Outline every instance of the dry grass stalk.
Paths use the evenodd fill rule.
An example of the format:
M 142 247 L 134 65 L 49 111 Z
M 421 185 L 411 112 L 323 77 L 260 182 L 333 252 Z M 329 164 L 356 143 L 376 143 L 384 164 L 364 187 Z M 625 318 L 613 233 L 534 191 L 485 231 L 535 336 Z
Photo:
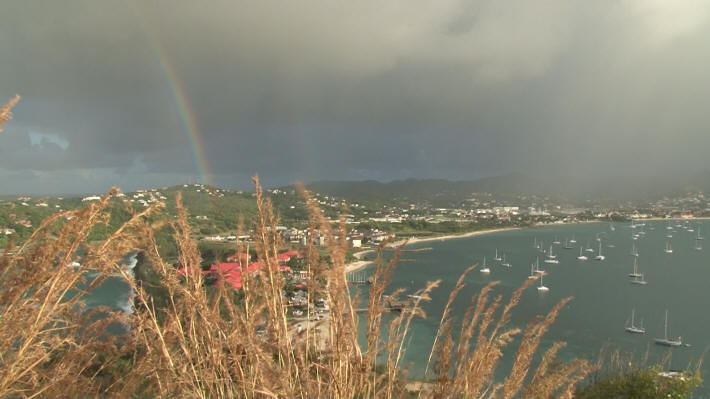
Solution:
M 354 313 L 359 299 L 352 297 L 347 284 L 345 258 L 347 247 L 344 222 L 335 231 L 307 192 L 302 191 L 309 210 L 309 231 L 325 233 L 329 263 L 318 257 L 311 233 L 306 251 L 307 297 L 309 304 L 324 297 L 330 305 L 330 317 L 323 321 L 311 321 L 310 306 L 303 334 L 298 334 L 287 316 L 288 306 L 283 296 L 285 281 L 278 269 L 277 257 L 281 242 L 276 230 L 278 219 L 255 177 L 257 212 L 254 247 L 262 269 L 254 273 L 242 273 L 242 291 L 237 295 L 221 277 L 213 288 L 205 289 L 202 260 L 179 195 L 176 200 L 177 217 L 166 225 L 153 220 L 161 205 L 136 214 L 108 238 L 95 244 L 86 241 L 93 227 L 108 222 L 110 195 L 85 209 L 48 218 L 25 244 L 1 258 L 0 361 L 6 373 L 0 377 L 0 396 L 30 397 L 34 395 L 53 397 L 98 396 L 137 397 L 266 397 L 393 398 L 403 396 L 406 373 L 401 365 L 413 318 L 425 316 L 421 308 L 439 282 L 431 282 L 408 301 L 402 312 L 385 324 L 385 294 L 402 248 L 398 248 L 388 262 L 379 253 L 367 304 L 367 316 L 361 319 Z M 437 397 L 511 397 L 521 390 L 534 352 L 544 334 L 566 301 L 559 303 L 546 318 L 533 321 L 525 331 L 512 374 L 504 384 L 493 384 L 493 371 L 518 330 L 508 329 L 509 315 L 529 282 L 521 287 L 501 311 L 502 297 L 490 298 L 496 283 L 486 286 L 469 303 L 457 341 L 452 336 L 451 304 L 464 286 L 465 271 L 447 301 L 429 360 L 434 360 L 435 381 L 432 391 Z M 135 313 L 128 315 L 102 308 L 103 318 L 93 318 L 97 311 L 85 313 L 82 298 L 108 277 L 120 276 L 135 291 Z M 548 351 L 547 361 L 524 392 L 547 394 L 567 389 L 583 375 L 584 364 L 574 362 L 562 367 L 552 362 L 556 351 Z M 143 266 L 158 278 L 152 287 L 140 286 L 121 265 L 122 256 L 135 250 L 144 253 Z M 168 225 L 178 249 L 178 267 L 186 272 L 182 275 L 159 254 L 155 235 Z M 124 336 L 106 334 L 107 327 L 116 321 L 131 327 Z M 359 321 L 364 321 L 366 346 L 362 350 L 358 342 Z M 147 288 L 163 290 L 163 299 L 148 294 Z M 66 267 L 81 253 L 81 268 Z M 243 242 L 237 245 L 237 254 L 250 252 Z M 98 278 L 82 284 L 88 271 Z M 263 326 L 263 337 L 256 331 Z
M 0 304 L 0 362 L 4 371 L 0 379 L 0 396 L 64 396 L 97 394 L 104 384 L 105 365 L 123 354 L 116 344 L 122 337 L 105 334 L 106 329 L 113 324 L 126 322 L 126 316 L 102 307 L 85 313 L 83 298 L 108 278 L 120 273 L 122 256 L 134 249 L 135 239 L 126 239 L 136 231 L 129 231 L 133 223 L 156 209 L 151 208 L 143 214 L 134 216 L 122 232 L 109 238 L 99 245 L 85 242 L 93 227 L 107 221 L 106 209 L 115 190 L 100 201 L 83 210 L 61 213 L 44 220 L 27 242 L 19 248 L 12 248 L 13 255 L 4 254 L 0 263 Z M 80 259 L 81 266 L 76 268 L 71 265 L 75 259 Z
M 537 398 L 548 398 L 555 394 L 566 395 L 573 391 L 574 385 L 587 375 L 592 369 L 586 361 L 574 360 L 567 364 L 555 362 L 556 353 L 563 344 L 558 344 L 549 349 L 530 383 L 524 388 L 525 380 L 541 339 L 560 311 L 572 298 L 567 298 L 558 303 L 546 317 L 533 320 L 525 330 L 510 374 L 504 383 L 496 384 L 492 376 L 502 357 L 503 351 L 521 331 L 517 329 L 505 329 L 510 320 L 510 312 L 518 304 L 522 294 L 535 280 L 528 280 L 516 291 L 497 317 L 502 299 L 499 295 L 491 301 L 490 296 L 497 282 L 490 283 L 481 290 L 478 295 L 473 297 L 464 315 L 458 339 L 452 337 L 452 322 L 448 315 L 449 307 L 464 286 L 464 279 L 460 277 L 449 298 L 435 340 L 430 357 L 436 359 L 434 369 L 436 377 L 430 393 L 432 397 L 512 398 L 524 391 L 524 397 Z
M 20 99 L 20 95 L 15 95 L 7 104 L 0 108 L 0 133 L 4 132 L 3 131 L 3 125 L 8 121 L 12 119 L 12 115 L 11 111 L 14 106 L 18 103 Z

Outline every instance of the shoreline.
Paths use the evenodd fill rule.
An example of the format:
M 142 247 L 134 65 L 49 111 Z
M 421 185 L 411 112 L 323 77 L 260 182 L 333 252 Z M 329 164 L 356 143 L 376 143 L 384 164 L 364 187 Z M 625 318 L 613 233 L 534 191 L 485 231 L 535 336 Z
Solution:
M 393 248 L 400 246 L 407 246 L 420 243 L 438 241 L 446 241 L 454 239 L 467 238 L 483 235 L 509 231 L 519 230 L 528 227 L 503 227 L 505 228 L 500 228 L 480 230 L 459 234 L 451 234 L 440 236 L 436 236 L 417 238 L 402 239 L 389 244 L 388 247 Z M 345 265 L 345 272 L 346 274 L 358 271 L 374 263 L 373 261 L 359 260 Z M 366 253 L 374 253 L 376 249 L 367 249 L 353 254 L 357 259 L 361 259 Z
M 586 220 L 584 221 L 579 221 L 563 223 L 538 224 L 521 227 L 507 227 L 479 230 L 458 234 L 449 234 L 440 236 L 420 237 L 422 238 L 414 237 L 407 239 L 401 239 L 392 243 L 388 244 L 388 247 L 395 248 L 401 245 L 407 246 L 420 243 L 439 241 L 446 241 L 454 239 L 467 238 L 496 233 L 526 229 L 544 228 L 545 227 L 600 223 L 614 223 L 606 220 Z M 345 265 L 345 270 L 346 274 L 361 270 L 375 262 L 371 261 L 360 260 L 364 255 L 370 253 L 374 253 L 377 249 L 368 249 L 352 254 L 359 260 Z M 654 217 L 655 218 L 632 219 L 636 222 L 651 221 L 685 221 L 710 220 L 710 217 L 678 218 L 670 218 Z M 618 222 L 621 223 L 631 223 L 629 222 Z

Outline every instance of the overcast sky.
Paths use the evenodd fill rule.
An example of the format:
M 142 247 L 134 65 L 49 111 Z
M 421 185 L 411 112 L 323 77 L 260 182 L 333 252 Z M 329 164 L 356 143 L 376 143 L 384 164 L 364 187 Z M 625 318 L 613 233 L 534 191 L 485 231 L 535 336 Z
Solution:
M 201 180 L 199 163 L 174 91 L 179 86 L 201 137 L 212 181 L 223 187 L 249 187 L 249 177 L 258 172 L 267 186 L 321 179 L 394 179 L 416 177 L 471 179 L 517 171 L 542 176 L 560 174 L 599 178 L 616 174 L 666 176 L 710 167 L 710 2 L 689 0 L 397 1 L 175 1 L 9 1 L 0 3 L 0 100 L 2 104 L 16 93 L 24 96 L 0 139 L 0 193 L 99 193 L 116 184 L 126 190 Z

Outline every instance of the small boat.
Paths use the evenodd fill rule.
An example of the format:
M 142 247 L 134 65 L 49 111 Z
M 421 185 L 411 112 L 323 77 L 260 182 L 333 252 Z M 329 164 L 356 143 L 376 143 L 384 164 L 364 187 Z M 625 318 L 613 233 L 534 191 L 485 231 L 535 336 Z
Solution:
M 667 254 L 669 254 L 673 253 L 672 246 L 671 248 L 670 242 L 667 242 L 666 245 L 665 251 L 663 251 Z
M 616 229 L 613 223 L 611 223 L 610 226 L 610 231 L 615 231 Z
M 490 274 L 490 270 L 486 265 L 486 259 L 484 256 L 483 266 L 480 270 L 480 272 L 486 274 Z
M 665 314 L 664 331 L 664 338 L 655 338 L 654 340 L 656 344 L 664 346 L 678 347 L 683 345 L 682 340 L 680 336 L 675 339 L 668 339 L 668 311 L 667 309 Z
M 535 269 L 535 273 L 538 274 L 546 274 L 546 272 L 545 271 L 540 269 L 539 266 L 539 257 L 536 258 Z
M 671 234 L 667 234 L 665 237 L 670 239 L 671 238 L 674 236 Z
M 557 256 L 553 254 L 552 247 L 553 246 L 550 246 L 548 256 L 548 258 L 555 259 L 557 258 Z
M 496 247 L 494 260 L 497 261 L 499 261 L 503 260 L 499 257 L 498 252 Z
M 577 260 L 585 261 L 588 260 L 588 257 L 584 255 L 583 256 L 582 247 L 580 247 L 580 254 L 577 258 Z
M 634 322 L 635 314 L 635 309 L 632 309 L 632 313 L 630 323 L 629 325 L 628 322 L 624 330 L 630 333 L 643 334 L 647 333 L 646 332 L 646 329 L 641 326 L 635 326 Z
M 649 282 L 645 281 L 643 273 L 641 273 L 639 277 L 635 277 L 628 281 L 632 284 L 641 285 L 647 285 L 648 283 Z
M 538 292 L 548 292 L 549 290 L 549 288 L 543 285 L 543 277 L 541 274 L 540 279 L 540 286 L 537 287 Z
M 638 272 L 637 258 L 634 258 L 634 263 L 633 272 L 628 275 L 630 277 L 636 278 L 641 277 L 644 275 Z
M 602 243 L 603 242 L 599 241 L 599 250 L 598 255 L 593 259 L 601 261 L 605 260 L 605 256 L 602 253 Z
M 511 267 L 511 265 L 510 263 L 506 261 L 506 256 L 504 253 L 503 256 L 501 266 L 503 266 L 509 268 Z
M 552 250 L 552 246 L 550 246 L 550 249 L 546 259 L 543 261 L 546 263 L 555 264 L 559 264 L 559 260 L 557 258 L 556 260 L 556 255 L 553 255 Z

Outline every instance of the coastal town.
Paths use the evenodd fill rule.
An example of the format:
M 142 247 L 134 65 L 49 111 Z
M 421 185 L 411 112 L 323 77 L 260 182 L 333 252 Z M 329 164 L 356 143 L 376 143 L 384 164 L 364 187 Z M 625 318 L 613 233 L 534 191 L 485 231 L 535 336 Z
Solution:
M 629 221 L 633 219 L 670 218 L 694 219 L 710 216 L 710 198 L 698 190 L 673 197 L 665 197 L 641 203 L 630 202 L 604 205 L 588 201 L 583 204 L 573 204 L 552 198 L 532 195 L 502 196 L 489 193 L 471 193 L 468 197 L 448 207 L 435 206 L 425 201 L 408 203 L 399 199 L 383 204 L 362 203 L 318 193 L 312 194 L 333 226 L 342 222 L 346 227 L 349 247 L 356 249 L 376 245 L 389 238 L 422 237 L 463 233 L 486 229 L 597 221 Z M 254 193 L 226 190 L 200 184 L 155 188 L 128 193 L 117 193 L 114 199 L 138 209 L 165 202 L 169 213 L 176 192 L 182 192 L 196 239 L 206 242 L 227 243 L 252 239 L 253 230 L 238 231 L 237 221 L 241 217 L 248 217 L 253 210 L 247 206 L 228 207 L 231 201 L 251 202 Z M 98 194 L 79 198 L 20 196 L 0 199 L 0 238 L 13 237 L 19 243 L 46 215 L 76 208 L 101 199 Z M 304 214 L 305 202 L 293 187 L 264 190 L 280 218 L 278 229 L 284 243 L 291 247 L 305 246 L 309 238 L 306 218 Z M 315 245 L 325 245 L 325 238 L 317 229 L 313 238 Z
M 362 257 L 385 241 L 399 243 L 473 235 L 494 230 L 583 222 L 607 221 L 618 222 L 664 218 L 689 219 L 710 217 L 710 197 L 698 191 L 674 197 L 665 197 L 646 203 L 623 203 L 612 206 L 589 203 L 584 206 L 574 205 L 547 197 L 531 195 L 503 196 L 490 193 L 473 193 L 451 207 L 433 206 L 425 201 L 414 203 L 398 200 L 383 204 L 355 202 L 325 194 L 311 193 L 324 212 L 327 220 L 335 227 L 342 225 L 346 230 L 348 272 L 357 270 L 370 263 Z M 138 209 L 166 202 L 167 212 L 171 212 L 170 204 L 179 190 L 190 214 L 190 223 L 204 257 L 203 273 L 213 281 L 221 278 L 235 290 L 241 289 L 243 273 L 255 272 L 263 266 L 253 254 L 242 254 L 240 259 L 234 251 L 237 242 L 248 244 L 254 242 L 254 229 L 238 230 L 234 222 L 244 213 L 249 215 L 250 208 L 232 208 L 233 213 L 223 212 L 228 203 L 253 203 L 254 193 L 221 189 L 201 184 L 147 189 L 129 193 L 116 193 L 112 199 L 116 203 Z M 299 289 L 305 289 L 306 274 L 303 268 L 303 250 L 311 241 L 316 248 L 326 248 L 328 237 L 318 229 L 310 231 L 302 211 L 306 203 L 294 188 L 277 188 L 263 191 L 281 218 L 276 229 L 283 245 L 278 256 L 279 269 L 290 282 L 289 302 L 297 306 L 305 299 Z M 21 197 L 0 199 L 0 239 L 5 246 L 11 238 L 18 245 L 39 221 L 50 214 L 80 207 L 102 199 L 98 194 L 79 198 Z

